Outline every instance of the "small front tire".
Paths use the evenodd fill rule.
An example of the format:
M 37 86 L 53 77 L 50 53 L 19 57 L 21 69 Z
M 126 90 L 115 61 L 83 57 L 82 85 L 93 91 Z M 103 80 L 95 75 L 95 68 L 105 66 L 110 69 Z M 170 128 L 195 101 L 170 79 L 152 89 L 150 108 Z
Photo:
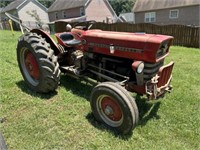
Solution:
M 117 130 L 118 131 L 123 134 L 127 134 L 131 132 L 135 127 L 138 121 L 138 115 L 139 117 L 137 105 L 134 100 L 126 90 L 118 84 L 110 82 L 106 82 L 98 85 L 94 88 L 91 94 L 90 98 L 90 102 L 93 114 L 98 121 L 103 122 L 109 126 Z

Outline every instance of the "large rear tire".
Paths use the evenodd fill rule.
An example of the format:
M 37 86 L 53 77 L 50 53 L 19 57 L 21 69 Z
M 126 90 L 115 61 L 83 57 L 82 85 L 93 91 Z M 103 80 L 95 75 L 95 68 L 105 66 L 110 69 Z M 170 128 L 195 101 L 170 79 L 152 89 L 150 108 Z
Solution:
M 90 102 L 92 110 L 94 116 L 97 120 L 106 124 L 110 127 L 115 129 L 121 133 L 123 134 L 127 134 L 131 132 L 134 129 L 138 122 L 139 115 L 137 106 L 133 97 L 131 97 L 129 93 L 122 87 L 119 85 L 115 83 L 110 82 L 106 82 L 98 85 L 94 88 L 91 94 L 90 98 Z
M 59 65 L 57 61 L 57 57 L 54 55 L 54 51 L 51 49 L 50 44 L 47 43 L 44 38 L 43 38 L 39 35 L 35 33 L 28 33 L 26 34 L 21 36 L 18 42 L 17 51 L 17 58 L 20 70 L 23 77 L 25 81 L 31 89 L 37 92 L 43 93 L 47 93 L 53 91 L 57 88 L 59 83 L 60 75 Z

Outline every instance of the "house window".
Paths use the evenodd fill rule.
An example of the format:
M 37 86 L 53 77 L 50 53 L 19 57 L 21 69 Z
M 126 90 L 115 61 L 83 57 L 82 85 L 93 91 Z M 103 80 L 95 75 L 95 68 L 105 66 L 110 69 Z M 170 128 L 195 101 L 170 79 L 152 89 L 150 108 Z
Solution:
M 82 6 L 80 9 L 80 16 L 84 16 L 85 14 L 84 8 Z
M 66 11 L 63 11 L 63 18 L 67 18 Z
M 170 10 L 169 18 L 171 19 L 175 19 L 178 18 L 179 12 L 179 10 Z
M 58 19 L 58 12 L 55 12 L 55 19 Z
M 145 20 L 144 21 L 148 23 L 149 22 L 155 22 L 156 20 L 156 13 L 154 12 L 147 12 L 149 13 L 145 13 Z

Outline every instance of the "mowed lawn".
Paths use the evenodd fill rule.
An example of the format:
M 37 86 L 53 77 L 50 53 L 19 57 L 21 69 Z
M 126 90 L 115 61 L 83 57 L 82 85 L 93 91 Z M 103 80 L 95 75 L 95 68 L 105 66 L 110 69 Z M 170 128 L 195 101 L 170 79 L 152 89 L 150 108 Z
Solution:
M 61 84 L 55 93 L 48 94 L 46 95 L 35 93 L 28 88 L 23 80 L 19 70 L 16 58 L 16 48 L 18 37 L 22 34 L 16 31 L 14 37 L 10 31 L 4 31 L 0 30 L 0 118 L 3 118 L 3 123 L 0 123 L 0 127 L 6 141 L 9 149 L 25 149 L 29 150 L 34 149 L 67 149 L 71 150 L 75 149 L 80 150 L 80 149 L 121 150 L 186 150 L 195 150 L 199 149 L 200 106 L 199 100 L 200 98 L 200 49 L 173 46 L 166 62 L 175 61 L 175 66 L 173 72 L 173 90 L 171 94 L 167 94 L 160 103 L 146 103 L 143 98 L 135 97 L 140 110 L 140 121 L 137 127 L 134 129 L 132 134 L 124 136 L 117 134 L 102 124 L 96 122 L 92 114 L 89 102 L 89 98 L 92 87 L 84 82 L 80 82 L 76 80 L 63 75 L 61 77 Z

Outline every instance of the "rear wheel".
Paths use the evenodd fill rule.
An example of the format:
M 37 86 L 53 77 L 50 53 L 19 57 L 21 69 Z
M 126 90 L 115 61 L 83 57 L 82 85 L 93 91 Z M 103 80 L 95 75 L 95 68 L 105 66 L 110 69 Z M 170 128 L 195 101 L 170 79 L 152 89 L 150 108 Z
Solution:
M 94 115 L 97 120 L 102 122 L 124 134 L 131 132 L 133 128 L 135 128 L 136 125 L 138 121 L 138 109 L 136 104 L 134 100 L 126 90 L 118 84 L 109 82 L 105 82 L 98 85 L 94 88 L 91 94 L 90 101 L 91 107 Z
M 28 33 L 20 37 L 17 48 L 17 58 L 20 70 L 24 79 L 30 88 L 37 92 L 46 93 L 53 91 L 58 87 L 60 74 L 59 65 L 57 61 L 57 57 L 55 56 L 53 51 L 48 43 L 40 36 L 35 33 Z

